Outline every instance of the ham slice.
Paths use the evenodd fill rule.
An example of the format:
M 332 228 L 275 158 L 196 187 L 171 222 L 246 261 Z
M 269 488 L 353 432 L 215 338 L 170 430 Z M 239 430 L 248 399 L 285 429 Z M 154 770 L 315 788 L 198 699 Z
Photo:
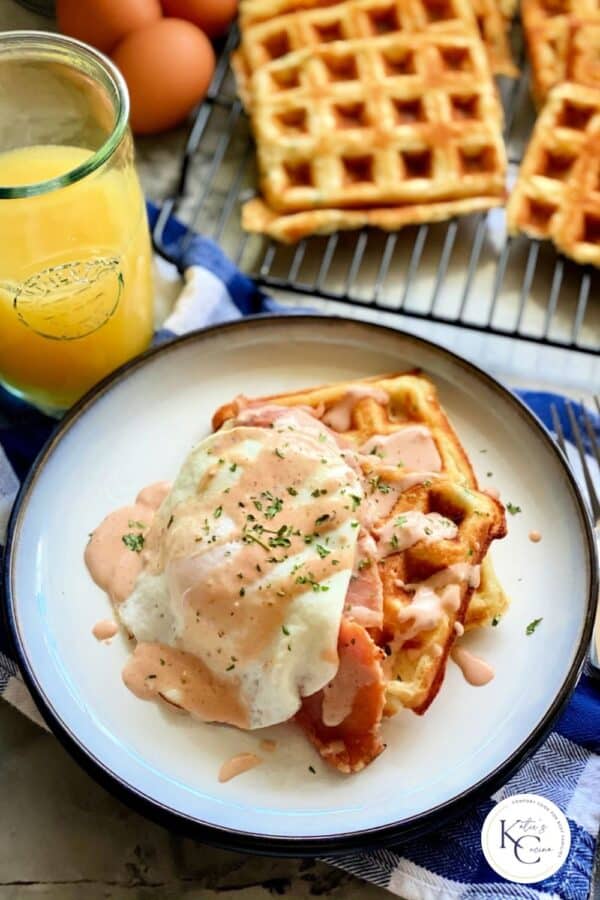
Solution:
M 385 681 L 382 668 L 383 653 L 375 644 L 365 629 L 357 623 L 343 618 L 338 641 L 339 669 L 333 680 L 320 691 L 305 699 L 295 719 L 324 759 L 344 774 L 360 771 L 380 754 L 384 748 L 380 733 L 380 726 L 385 700 Z
M 357 544 L 354 567 L 347 594 L 344 607 L 344 616 L 366 628 L 381 628 L 383 624 L 383 588 L 377 563 L 377 547 L 371 535 L 366 530 L 361 530 Z

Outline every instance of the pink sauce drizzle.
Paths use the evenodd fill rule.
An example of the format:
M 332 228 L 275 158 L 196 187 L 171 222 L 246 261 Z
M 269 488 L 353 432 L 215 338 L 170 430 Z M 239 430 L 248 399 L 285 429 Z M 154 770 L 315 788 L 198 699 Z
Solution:
M 325 412 L 322 416 L 323 422 L 337 432 L 346 432 L 351 429 L 354 410 L 357 405 L 363 398 L 370 397 L 383 406 L 387 406 L 390 397 L 384 390 L 366 386 L 356 386 L 348 389 L 345 395 Z
M 113 620 L 102 620 L 97 622 L 92 629 L 93 636 L 99 641 L 108 641 L 118 633 L 119 627 Z
M 451 657 L 460 669 L 465 679 L 470 685 L 479 687 L 487 684 L 493 679 L 495 674 L 493 668 L 487 663 L 464 648 L 460 647 L 455 647 L 451 653 Z
M 138 495 L 134 504 L 118 509 L 107 516 L 93 532 L 84 554 L 85 563 L 95 583 L 108 594 L 113 603 L 121 603 L 131 594 L 138 576 L 142 571 L 144 559 L 143 553 L 129 550 L 123 542 L 123 535 L 141 536 L 145 540 L 156 511 L 170 490 L 170 484 L 166 482 L 158 482 L 143 489 Z
M 219 772 L 218 779 L 219 783 L 224 783 L 232 779 L 261 764 L 263 760 L 255 754 L 251 753 L 242 753 L 234 756 L 222 764 Z
M 409 425 L 387 436 L 375 435 L 360 447 L 360 453 L 369 454 L 375 453 L 386 465 L 395 466 L 401 465 L 409 469 L 420 471 L 427 470 L 438 472 L 442 470 L 442 462 L 434 440 L 428 428 L 422 425 Z
M 382 526 L 373 530 L 378 538 L 377 553 L 379 559 L 401 552 L 422 541 L 428 544 L 456 537 L 458 529 L 455 523 L 437 513 L 424 514 L 418 511 L 411 510 L 392 517 Z

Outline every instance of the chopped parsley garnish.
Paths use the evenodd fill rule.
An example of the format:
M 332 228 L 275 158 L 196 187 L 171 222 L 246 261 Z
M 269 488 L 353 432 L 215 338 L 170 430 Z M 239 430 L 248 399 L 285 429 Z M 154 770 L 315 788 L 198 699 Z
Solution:
M 288 485 L 287 489 L 287 493 L 292 496 L 297 496 L 298 492 L 294 487 Z
M 140 553 L 143 548 L 145 540 L 142 534 L 128 533 L 122 536 L 122 541 L 127 548 L 133 552 Z
M 290 634 L 290 632 L 286 625 L 282 625 L 282 631 L 285 636 L 289 636 Z
M 398 527 L 402 527 L 406 524 L 408 520 L 407 516 L 402 515 L 398 517 L 397 517 L 394 523 L 394 525 Z
M 493 477 L 493 473 L 492 471 L 488 471 L 486 474 L 487 477 Z
M 171 515 L 167 524 L 166 528 L 169 529 L 173 523 L 174 519 L 174 517 L 175 516 Z
M 232 670 L 235 669 L 235 664 L 233 663 L 231 663 L 226 669 L 227 673 L 228 672 Z
M 494 616 L 491 622 L 492 627 L 497 627 L 500 621 L 500 616 L 496 616 L 498 615 Z
M 253 500 L 254 505 L 255 507 L 258 511 L 262 511 L 263 507 L 262 502 L 258 500 Z
M 138 528 L 142 529 L 146 527 L 146 523 L 140 521 L 134 520 L 129 520 L 128 523 L 128 527 L 131 528 Z
M 527 626 L 526 629 L 526 635 L 529 636 L 533 634 L 543 620 L 543 617 L 532 620 Z
M 319 557 L 323 559 L 331 553 L 331 551 L 320 544 L 317 544 L 316 547 Z
M 424 528 L 424 532 L 427 536 L 431 536 L 433 532 L 431 528 L 427 527 Z
M 231 472 L 235 472 L 237 468 L 237 462 L 236 464 L 235 462 L 231 464 L 230 469 Z
M 328 439 L 324 433 L 320 433 L 318 437 L 318 440 L 323 443 L 324 442 Z
M 505 505 L 508 511 L 511 515 L 515 515 L 522 512 L 521 507 L 513 504 L 514 503 L 509 502 Z
M 305 585 L 307 584 L 311 586 L 314 592 L 325 592 L 329 591 L 329 586 L 321 585 L 314 577 L 313 573 L 309 572 L 307 576 L 299 576 L 295 579 L 297 584 Z
M 382 482 L 380 474 L 369 479 L 369 483 L 372 487 L 372 491 L 378 490 L 382 493 L 386 494 L 390 492 L 391 488 L 389 484 Z
M 398 549 L 399 543 L 398 538 L 396 534 L 393 534 L 391 539 L 390 542 L 389 542 L 393 549 Z
M 352 528 L 356 528 L 359 527 L 359 521 L 352 521 L 350 524 Z
M 241 587 L 239 591 L 239 595 L 240 597 L 244 597 L 246 592 L 244 587 Z
M 379 451 L 379 447 L 378 445 L 374 445 L 374 447 L 369 451 L 370 455 L 374 455 L 380 458 L 383 458 L 383 454 Z
M 319 525 L 323 524 L 329 520 L 330 519 L 330 515 L 328 514 L 324 514 L 320 516 L 315 520 L 315 525 Z
M 362 501 L 360 497 L 357 495 L 351 494 L 350 497 L 352 501 L 352 510 L 355 511 L 360 505 Z
M 308 768 L 309 772 L 313 773 L 311 774 L 316 774 L 316 772 L 315 768 L 311 765 L 309 765 Z
M 161 666 L 165 666 L 165 660 L 162 658 L 160 658 L 159 661 Z
M 280 448 L 276 448 L 275 451 L 274 450 L 276 456 L 282 459 L 285 459 L 285 455 L 278 449 Z
M 320 489 L 316 488 L 318 489 L 313 490 L 311 494 L 311 496 L 316 498 L 327 494 L 327 490 L 325 489 Z
M 431 486 L 432 483 L 431 480 L 426 480 L 424 481 L 423 482 L 423 486 L 427 487 Z
M 371 563 L 370 559 L 361 559 L 358 563 L 358 571 L 361 571 L 366 568 L 370 567 Z
M 270 519 L 274 518 L 275 515 L 281 511 L 283 505 L 283 501 L 279 498 L 275 497 L 265 511 L 266 518 Z
M 223 510 L 222 506 L 218 506 L 214 511 L 213 515 L 215 519 L 217 519 L 221 517 Z

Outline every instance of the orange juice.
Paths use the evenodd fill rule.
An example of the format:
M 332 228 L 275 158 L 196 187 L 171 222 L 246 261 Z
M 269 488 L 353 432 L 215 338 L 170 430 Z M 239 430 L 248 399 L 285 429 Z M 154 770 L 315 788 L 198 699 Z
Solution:
M 149 345 L 153 328 L 151 252 L 143 198 L 133 164 L 130 144 L 121 147 L 121 156 L 69 185 L 33 195 L 0 200 L 0 383 L 52 411 L 66 408 L 105 375 Z M 92 151 L 72 146 L 32 146 L 0 153 L 0 185 L 4 188 L 38 184 L 71 172 L 92 156 Z

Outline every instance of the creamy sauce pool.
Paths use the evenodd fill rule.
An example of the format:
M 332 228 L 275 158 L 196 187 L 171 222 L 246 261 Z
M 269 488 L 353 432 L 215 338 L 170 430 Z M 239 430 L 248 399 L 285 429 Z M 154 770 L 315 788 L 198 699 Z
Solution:
M 169 482 L 157 482 L 143 489 L 137 496 L 134 504 L 120 508 L 109 514 L 92 533 L 84 554 L 85 563 L 95 583 L 108 594 L 113 603 L 118 604 L 124 601 L 131 593 L 144 564 L 143 547 L 156 511 L 167 495 L 171 486 Z M 130 550 L 124 540 L 128 541 L 130 547 L 135 548 Z
M 262 760 L 258 755 L 246 752 L 236 755 L 224 762 L 219 771 L 218 779 L 220 783 L 224 783 L 261 764 Z
M 118 633 L 119 627 L 113 620 L 102 620 L 93 625 L 92 632 L 93 636 L 99 641 L 108 641 Z
M 495 674 L 493 668 L 487 663 L 464 648 L 456 645 L 451 652 L 451 657 L 456 664 L 460 669 L 466 681 L 473 686 L 483 686 L 489 683 L 493 679 Z

